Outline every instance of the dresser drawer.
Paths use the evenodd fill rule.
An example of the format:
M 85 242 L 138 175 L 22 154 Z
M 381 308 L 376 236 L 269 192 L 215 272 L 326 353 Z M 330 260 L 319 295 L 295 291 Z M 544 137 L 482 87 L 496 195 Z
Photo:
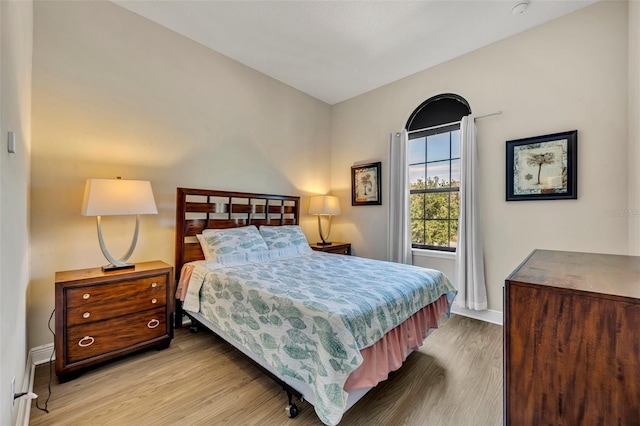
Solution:
M 78 287 L 67 290 L 66 299 L 66 321 L 68 326 L 88 323 L 98 321 L 149 309 L 158 306 L 164 306 L 167 298 L 166 275 L 162 275 L 117 283 Z
M 149 277 L 130 280 L 124 280 L 120 282 L 79 287 L 67 289 L 66 294 L 66 302 L 67 308 L 81 306 L 89 306 L 95 303 L 117 302 L 127 298 L 142 296 L 146 291 L 147 294 L 162 293 L 166 292 L 166 275 L 158 275 Z
M 85 325 L 80 325 L 69 327 L 67 332 L 66 363 L 72 363 L 147 341 L 167 334 L 167 317 L 164 305 L 162 308 L 140 312 L 108 320 L 95 322 Z

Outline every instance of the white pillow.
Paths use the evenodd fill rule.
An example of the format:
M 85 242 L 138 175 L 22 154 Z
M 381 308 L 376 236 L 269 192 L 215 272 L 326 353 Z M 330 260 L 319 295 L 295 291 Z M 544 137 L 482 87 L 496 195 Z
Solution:
M 297 225 L 271 226 L 262 225 L 264 226 L 260 226 L 260 232 L 270 250 L 296 246 L 308 246 L 308 242 L 301 228 Z
M 268 250 L 267 245 L 257 228 L 253 225 L 250 226 L 225 229 L 205 229 L 201 235 L 197 237 L 200 242 L 206 261 L 222 255 L 231 254 L 238 254 Z
M 213 258 L 214 256 L 210 253 L 209 248 L 205 240 L 204 239 L 202 234 L 197 234 L 196 236 L 201 246 L 201 248 L 203 252 L 205 260 L 209 260 Z

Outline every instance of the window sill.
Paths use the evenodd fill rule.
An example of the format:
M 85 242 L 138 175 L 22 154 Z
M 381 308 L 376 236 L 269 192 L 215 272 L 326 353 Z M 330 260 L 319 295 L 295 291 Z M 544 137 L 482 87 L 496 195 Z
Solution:
M 456 256 L 456 252 L 448 252 L 435 250 L 421 249 L 412 249 L 412 255 L 422 257 L 439 258 L 444 259 L 455 260 Z

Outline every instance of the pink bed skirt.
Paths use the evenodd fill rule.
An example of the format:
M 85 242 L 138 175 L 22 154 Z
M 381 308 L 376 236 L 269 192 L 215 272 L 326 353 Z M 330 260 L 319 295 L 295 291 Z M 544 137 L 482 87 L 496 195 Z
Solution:
M 448 312 L 447 296 L 443 295 L 434 302 L 420 310 L 401 324 L 387 333 L 375 344 L 360 351 L 364 359 L 362 364 L 351 373 L 344 386 L 345 391 L 374 386 L 380 382 L 387 379 L 389 373 L 400 368 L 408 355 L 408 349 L 417 350 L 422 344 L 430 329 L 438 328 L 438 320 Z
M 190 280 L 194 267 L 193 265 L 185 264 L 182 268 L 179 281 L 177 286 L 176 295 L 176 299 L 183 301 L 186 297 L 188 284 Z
M 382 339 L 373 345 L 362 350 L 363 362 L 358 368 L 351 373 L 344 386 L 345 391 L 374 386 L 380 382 L 387 379 L 389 373 L 400 368 L 407 357 L 409 349 L 417 350 L 422 344 L 430 329 L 438 329 L 438 320 L 444 316 L 448 311 L 447 296 L 443 295 L 434 302 L 420 310 L 401 324 L 384 335 Z M 184 300 L 188 283 L 193 269 L 193 265 L 185 265 L 182 270 L 176 296 L 179 300 Z

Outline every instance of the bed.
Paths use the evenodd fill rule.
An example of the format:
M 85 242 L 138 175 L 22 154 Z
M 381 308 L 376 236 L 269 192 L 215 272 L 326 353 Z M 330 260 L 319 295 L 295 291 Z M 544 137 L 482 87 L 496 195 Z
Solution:
M 177 279 L 176 327 L 180 327 L 184 313 L 196 324 L 204 326 L 243 353 L 259 368 L 283 386 L 288 396 L 287 415 L 294 418 L 298 411 L 293 396 L 310 401 L 322 423 L 336 425 L 344 413 L 369 390 L 401 365 L 410 351 L 419 347 L 429 331 L 437 327 L 440 317 L 447 315 L 456 290 L 442 272 L 408 265 L 313 251 L 299 227 L 300 197 L 198 189 L 178 188 L 176 222 L 176 265 Z

